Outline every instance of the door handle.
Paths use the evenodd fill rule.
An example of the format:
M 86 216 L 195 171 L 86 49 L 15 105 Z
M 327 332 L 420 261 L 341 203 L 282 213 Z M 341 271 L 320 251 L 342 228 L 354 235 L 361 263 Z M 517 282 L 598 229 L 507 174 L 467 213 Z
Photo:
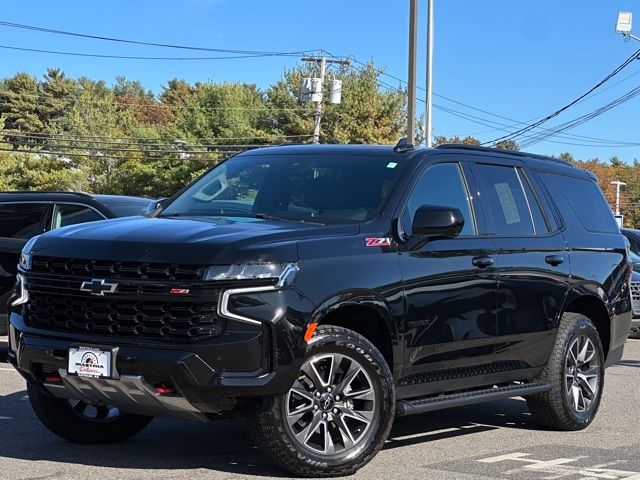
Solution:
M 545 262 L 550 265 L 555 266 L 562 264 L 564 262 L 564 258 L 562 256 L 558 255 L 550 255 L 545 257 Z
M 472 260 L 472 264 L 477 267 L 480 268 L 486 268 L 492 266 L 495 262 L 493 257 L 487 256 L 482 256 L 480 257 L 474 257 Z

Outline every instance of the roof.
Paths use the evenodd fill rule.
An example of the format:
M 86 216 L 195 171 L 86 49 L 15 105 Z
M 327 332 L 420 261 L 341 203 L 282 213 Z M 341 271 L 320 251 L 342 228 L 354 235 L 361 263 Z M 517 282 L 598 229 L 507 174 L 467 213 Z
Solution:
M 96 194 L 90 196 L 97 201 L 106 205 L 127 204 L 136 204 L 145 205 L 155 200 L 154 199 L 134 196 L 106 195 L 104 194 Z
M 327 154 L 340 155 L 363 156 L 390 157 L 403 158 L 414 152 L 426 150 L 424 149 L 415 149 L 403 153 L 394 151 L 394 147 L 389 145 L 322 144 L 288 144 L 274 147 L 266 147 L 249 150 L 239 154 L 241 156 L 274 155 L 274 154 L 283 155 L 292 154 L 290 155 L 303 154 L 312 155 Z
M 443 144 L 434 148 L 439 149 L 449 149 L 470 150 L 484 152 L 489 152 L 527 158 L 534 158 L 540 160 L 544 160 L 556 162 L 571 166 L 571 164 L 567 161 L 552 157 L 536 154 L 519 151 L 509 150 L 505 150 L 497 148 L 480 146 L 467 144 L 450 143 L 452 144 Z
M 86 193 L 76 192 L 50 191 L 2 191 L 0 194 L 0 200 L 4 201 L 13 200 L 43 200 L 52 201 L 56 199 L 78 199 L 78 197 L 86 199 L 93 198 Z

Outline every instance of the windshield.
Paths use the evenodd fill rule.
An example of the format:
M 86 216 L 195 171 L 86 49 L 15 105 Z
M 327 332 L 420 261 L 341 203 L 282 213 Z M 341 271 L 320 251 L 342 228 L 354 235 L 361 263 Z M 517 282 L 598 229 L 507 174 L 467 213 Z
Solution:
M 380 210 L 398 178 L 402 164 L 392 159 L 379 157 L 332 155 L 244 155 L 231 159 L 212 170 L 197 181 L 166 208 L 160 216 L 185 216 L 274 217 L 289 220 L 328 224 L 337 223 L 356 223 L 372 219 Z
M 635 252 L 631 250 L 629 253 L 629 258 L 632 263 L 636 264 L 640 264 L 640 255 L 639 255 Z

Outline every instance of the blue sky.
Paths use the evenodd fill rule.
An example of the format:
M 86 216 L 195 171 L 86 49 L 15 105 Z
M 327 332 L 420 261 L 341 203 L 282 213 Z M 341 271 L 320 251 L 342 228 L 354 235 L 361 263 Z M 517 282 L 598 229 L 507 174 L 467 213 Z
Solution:
M 503 123 L 509 131 L 517 129 L 512 120 L 526 122 L 544 116 L 584 92 L 640 47 L 640 42 L 626 42 L 613 31 L 618 10 L 636 12 L 637 32 L 640 36 L 640 3 L 629 0 L 606 1 L 602 0 L 435 0 L 435 93 L 511 119 L 497 118 L 436 97 L 436 103 L 481 118 L 475 119 L 490 126 L 474 123 L 438 109 L 434 110 L 434 134 L 451 136 L 473 134 L 485 142 L 503 134 L 493 122 Z M 288 0 L 151 0 L 95 2 L 74 1 L 56 2 L 43 1 L 3 2 L 0 20 L 85 33 L 155 42 L 186 44 L 218 48 L 287 51 L 323 48 L 337 55 L 352 55 L 363 61 L 372 59 L 394 76 L 406 78 L 408 0 L 325 0 L 317 3 Z M 135 61 L 69 57 L 0 50 L 0 77 L 22 70 L 40 76 L 48 66 L 58 66 L 71 76 L 85 75 L 112 83 L 117 75 L 125 75 L 158 92 L 170 77 L 179 77 L 191 81 L 246 81 L 265 87 L 279 78 L 284 68 L 294 66 L 295 60 L 279 58 L 189 62 Z M 106 54 L 157 56 L 206 55 L 202 53 L 111 43 L 0 27 L 0 45 Z M 573 130 L 569 134 L 632 142 L 639 142 L 640 98 L 630 101 Z M 548 155 L 568 151 L 581 158 L 618 156 L 627 162 L 640 157 L 640 147 L 603 147 L 570 145 L 543 141 L 527 149 Z M 553 126 L 595 109 L 640 84 L 640 75 L 633 75 L 619 84 L 582 102 L 547 124 Z M 420 0 L 420 40 L 424 44 L 426 0 Z M 611 84 L 640 71 L 640 59 L 614 79 Z M 419 85 L 424 85 L 424 48 L 420 49 Z M 554 139 L 559 142 L 586 143 L 573 137 Z M 396 81 L 386 78 L 386 82 L 397 85 Z

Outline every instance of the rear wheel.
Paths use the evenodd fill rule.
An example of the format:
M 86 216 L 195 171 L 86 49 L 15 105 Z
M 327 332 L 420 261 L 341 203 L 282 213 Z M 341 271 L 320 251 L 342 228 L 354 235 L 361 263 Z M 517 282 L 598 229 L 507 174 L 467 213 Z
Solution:
M 630 333 L 629 338 L 634 339 L 640 339 L 640 326 L 636 326 L 631 328 L 631 332 Z
M 394 395 L 392 375 L 382 355 L 367 339 L 348 329 L 326 325 L 318 327 L 311 342 L 298 377 L 288 392 L 273 399 L 250 425 L 256 444 L 283 468 L 297 475 L 326 477 L 352 474 L 367 463 L 379 451 L 387 437 L 394 417 Z
M 29 383 L 27 387 L 30 402 L 35 413 L 42 423 L 55 434 L 71 442 L 89 444 L 113 443 L 125 440 L 140 432 L 152 421 L 153 417 L 129 414 L 122 412 L 116 407 L 103 404 L 88 404 L 79 400 L 70 400 L 53 397 L 40 386 Z
M 599 334 L 591 321 L 583 315 L 575 313 L 565 313 L 559 328 L 554 349 L 540 380 L 546 380 L 553 385 L 552 391 L 528 397 L 527 402 L 530 412 L 535 420 L 544 427 L 560 430 L 580 430 L 586 428 L 593 420 L 599 408 L 604 384 L 604 354 Z

